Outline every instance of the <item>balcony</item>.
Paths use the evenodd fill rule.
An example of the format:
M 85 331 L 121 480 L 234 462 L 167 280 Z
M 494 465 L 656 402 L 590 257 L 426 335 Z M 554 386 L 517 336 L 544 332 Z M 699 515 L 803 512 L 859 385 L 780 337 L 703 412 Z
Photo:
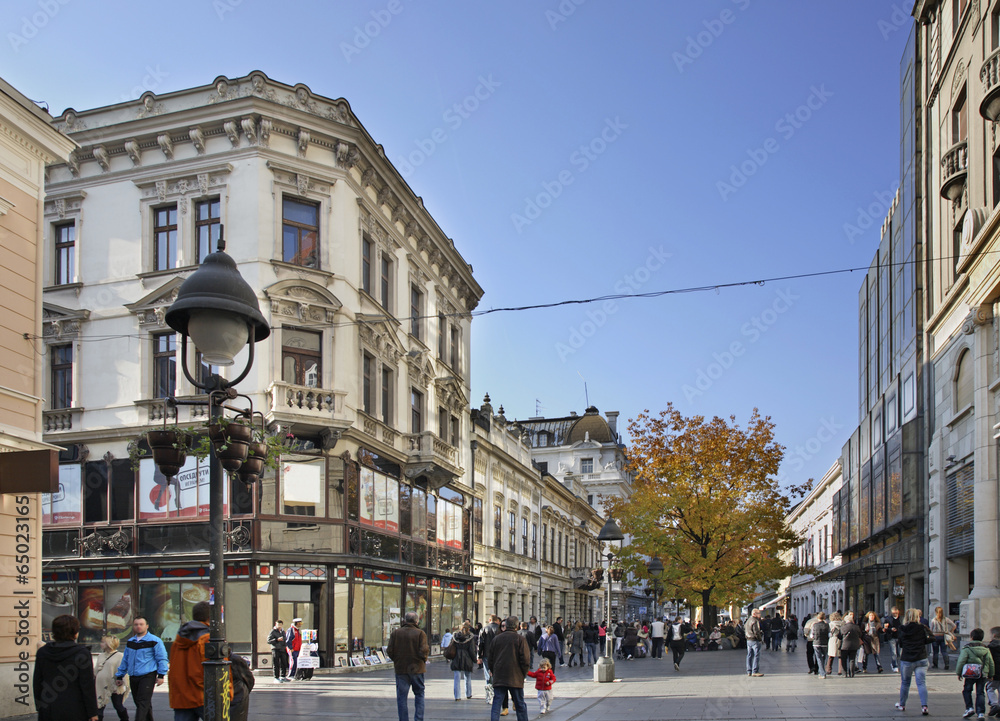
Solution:
M 48 410 L 43 411 L 43 433 L 62 432 L 74 430 L 74 422 L 79 430 L 80 422 L 83 408 L 66 408 L 62 409 Z
M 270 422 L 289 424 L 295 433 L 313 433 L 328 429 L 341 431 L 351 426 L 351 421 L 344 416 L 344 402 L 347 392 L 292 384 L 281 381 L 274 381 L 267 387 L 266 394 L 268 404 L 267 417 Z
M 942 179 L 941 194 L 943 198 L 955 201 L 960 199 L 965 189 L 968 165 L 967 141 L 961 141 L 945 152 L 941 160 L 942 170 Z
M 983 85 L 983 99 L 980 106 L 980 114 L 986 119 L 995 123 L 1000 117 L 1000 50 L 996 50 L 987 58 L 980 71 L 980 78 Z
M 463 470 L 457 466 L 458 460 L 458 449 L 443 441 L 431 432 L 425 431 L 417 434 L 408 434 L 404 436 L 404 447 L 409 456 L 405 471 L 406 476 L 412 478 L 425 475 L 433 488 L 439 488 L 462 475 Z

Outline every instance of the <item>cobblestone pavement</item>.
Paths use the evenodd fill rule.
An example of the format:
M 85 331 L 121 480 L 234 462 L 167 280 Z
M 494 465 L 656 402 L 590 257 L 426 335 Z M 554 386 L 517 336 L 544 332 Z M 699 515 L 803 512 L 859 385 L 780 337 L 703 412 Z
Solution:
M 900 681 L 885 662 L 885 674 L 859 674 L 853 679 L 833 675 L 824 681 L 808 674 L 803 646 L 796 653 L 762 651 L 762 679 L 745 676 L 745 651 L 688 652 L 676 672 L 668 652 L 662 660 L 644 659 L 616 663 L 618 682 L 597 684 L 591 668 L 557 668 L 556 698 L 546 720 L 650 721 L 664 719 L 731 720 L 784 719 L 891 719 L 920 718 L 920 704 L 913 684 L 905 713 L 894 710 Z M 378 720 L 397 718 L 392 669 L 316 677 L 312 680 L 278 684 L 270 677 L 258 675 L 251 702 L 250 719 L 296 721 L 312 718 Z M 442 660 L 428 664 L 425 720 L 489 719 L 481 670 L 473 675 L 473 699 L 454 702 L 452 674 Z M 954 671 L 930 670 L 928 676 L 930 718 L 960 718 L 964 710 L 960 685 Z M 154 715 L 157 721 L 171 721 L 165 685 L 154 693 Z M 526 696 L 530 719 L 540 718 L 532 678 Z M 113 709 L 108 708 L 104 719 L 114 719 Z M 515 721 L 513 708 L 505 720 Z M 413 704 L 411 695 L 409 706 L 412 720 Z

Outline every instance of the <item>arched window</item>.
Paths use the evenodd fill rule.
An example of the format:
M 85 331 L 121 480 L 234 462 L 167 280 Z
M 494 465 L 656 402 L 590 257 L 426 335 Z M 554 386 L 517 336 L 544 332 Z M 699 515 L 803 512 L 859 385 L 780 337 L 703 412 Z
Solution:
M 972 353 L 968 350 L 964 350 L 960 356 L 956 368 L 954 382 L 955 412 L 973 404 L 974 392 L 974 371 L 972 365 Z

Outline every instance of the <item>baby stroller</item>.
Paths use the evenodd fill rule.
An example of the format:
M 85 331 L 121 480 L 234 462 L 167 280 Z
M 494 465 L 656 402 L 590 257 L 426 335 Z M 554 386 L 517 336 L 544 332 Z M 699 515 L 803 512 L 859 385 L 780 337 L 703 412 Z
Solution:
M 641 642 L 637 644 L 635 649 L 634 658 L 645 658 L 647 655 L 647 649 L 644 643 Z

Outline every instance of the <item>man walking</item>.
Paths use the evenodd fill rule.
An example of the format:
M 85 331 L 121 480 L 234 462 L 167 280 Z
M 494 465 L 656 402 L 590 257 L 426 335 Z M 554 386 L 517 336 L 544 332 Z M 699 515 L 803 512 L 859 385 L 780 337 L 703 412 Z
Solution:
M 763 676 L 759 669 L 762 641 L 764 637 L 761 625 L 761 618 L 760 609 L 753 609 L 750 617 L 747 621 L 744 628 L 747 645 L 747 652 L 746 671 L 748 676 L 754 676 L 758 677 Z
M 414 721 L 423 721 L 424 713 L 424 694 L 425 688 L 424 677 L 429 650 L 426 634 L 417 627 L 417 616 L 415 612 L 407 612 L 404 617 L 404 623 L 392 632 L 387 648 L 387 653 L 394 665 L 396 684 L 398 721 L 409 721 L 407 703 L 408 694 L 411 688 L 415 697 Z
M 824 612 L 818 612 L 810 627 L 810 630 L 817 667 L 817 673 L 822 679 L 826 679 L 826 669 L 831 628 L 826 621 L 826 616 Z
M 296 676 L 298 669 L 298 658 L 302 644 L 302 635 L 298 625 L 302 622 L 302 618 L 294 618 L 285 637 L 285 643 L 287 652 L 290 657 L 289 666 L 288 680 L 293 680 Z
M 665 624 L 658 618 L 650 624 L 650 633 L 652 641 L 652 657 L 658 659 L 662 659 L 665 640 Z
M 553 625 L 556 635 L 559 641 L 558 659 L 560 666 L 565 666 L 563 651 L 565 640 L 565 635 L 562 623 L 562 617 L 558 617 Z
M 137 617 L 133 622 L 133 636 L 128 639 L 121 663 L 115 674 L 116 684 L 123 685 L 123 676 L 129 675 L 130 688 L 136 708 L 134 721 L 153 721 L 151 705 L 154 687 L 163 684 L 168 670 L 168 656 L 162 640 L 148 631 L 148 625 L 145 618 Z
M 806 654 L 809 674 L 818 673 L 816 665 L 816 659 L 814 649 L 813 637 L 811 631 L 812 626 L 816 621 L 816 616 L 807 615 L 804 620 L 803 629 L 803 634 L 806 644 Z
M 687 634 L 691 632 L 691 628 L 689 624 L 685 623 L 681 617 L 677 616 L 672 624 L 666 629 L 666 640 L 672 653 L 675 671 L 679 671 L 681 662 L 686 650 L 686 640 Z
M 270 645 L 272 652 L 272 662 L 274 677 L 277 682 L 284 682 L 288 681 L 287 676 L 289 668 L 289 662 L 282 619 L 278 619 L 268 637 L 266 642 Z
M 891 656 L 891 666 L 894 673 L 898 671 L 899 663 L 899 633 L 903 624 L 900 615 L 900 611 L 897 607 L 893 606 L 890 611 L 890 615 L 883 618 L 883 638 L 889 647 Z
M 505 620 L 505 630 L 497 635 L 490 644 L 487 659 L 488 666 L 491 670 L 495 690 L 491 713 L 491 721 L 499 721 L 501 715 L 502 699 L 509 695 L 515 709 L 517 721 L 528 721 L 527 709 L 524 699 L 524 680 L 527 672 L 530 668 L 529 650 L 526 642 L 515 630 L 519 624 L 516 616 L 511 616 Z
M 201 601 L 193 607 L 191 621 L 186 622 L 181 626 L 173 643 L 169 655 L 168 690 L 170 707 L 174 710 L 174 721 L 194 721 L 204 718 L 204 678 L 205 644 L 209 637 L 210 604 L 206 601 Z
M 785 629 L 785 623 L 780 614 L 776 612 L 774 617 L 771 622 L 770 626 L 770 630 L 772 637 L 771 650 L 775 652 L 781 652 L 781 644 Z

